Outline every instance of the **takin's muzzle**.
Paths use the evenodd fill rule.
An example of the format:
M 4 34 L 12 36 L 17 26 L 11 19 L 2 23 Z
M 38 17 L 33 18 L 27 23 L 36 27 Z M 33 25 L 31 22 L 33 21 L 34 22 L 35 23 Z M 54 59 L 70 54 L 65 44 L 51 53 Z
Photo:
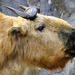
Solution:
M 74 28 L 70 28 L 68 27 L 66 28 L 60 29 L 59 33 L 58 34 L 59 39 L 62 41 L 66 49 L 65 48 L 65 53 L 69 55 L 69 57 L 75 57 L 75 29 Z
M 67 49 L 68 50 L 64 51 L 70 55 L 68 56 L 75 57 L 75 32 L 72 32 L 71 35 L 70 33 L 66 44 L 67 48 Z

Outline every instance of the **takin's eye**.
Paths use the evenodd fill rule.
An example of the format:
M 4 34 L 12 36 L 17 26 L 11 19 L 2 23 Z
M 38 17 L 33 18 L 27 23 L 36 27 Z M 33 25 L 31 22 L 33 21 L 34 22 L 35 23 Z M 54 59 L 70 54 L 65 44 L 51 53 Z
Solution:
M 38 27 L 37 30 L 42 31 L 44 31 L 42 30 L 46 27 L 42 25 Z

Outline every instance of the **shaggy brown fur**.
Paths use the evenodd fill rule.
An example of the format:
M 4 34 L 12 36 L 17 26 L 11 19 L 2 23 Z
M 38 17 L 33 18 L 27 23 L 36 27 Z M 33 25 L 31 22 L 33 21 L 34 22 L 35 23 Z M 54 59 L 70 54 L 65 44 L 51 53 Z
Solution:
M 59 68 L 64 68 L 64 67 L 68 61 L 72 59 L 67 52 L 66 54 L 65 52 L 67 48 L 66 45 L 64 45 L 67 41 L 66 39 L 65 41 L 58 36 L 59 32 L 60 33 L 62 29 L 64 33 L 71 33 L 74 28 L 72 28 L 72 26 L 66 22 L 58 18 L 53 17 L 49 16 L 45 16 L 43 15 L 37 14 L 37 18 L 36 19 L 32 21 L 19 17 L 13 17 L 5 15 L 1 13 L 0 14 L 0 75 L 22 75 L 24 71 L 27 66 L 32 67 L 39 67 L 47 69 L 52 70 Z M 38 30 L 39 25 L 40 26 L 44 26 L 44 29 L 41 31 Z M 68 30 L 67 28 L 69 28 L 69 32 Z

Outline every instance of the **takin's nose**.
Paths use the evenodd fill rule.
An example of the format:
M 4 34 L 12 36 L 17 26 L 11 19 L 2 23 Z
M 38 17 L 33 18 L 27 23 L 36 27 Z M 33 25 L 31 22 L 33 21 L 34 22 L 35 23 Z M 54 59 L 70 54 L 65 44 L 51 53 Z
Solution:
M 67 45 L 66 43 L 67 48 L 66 52 L 70 54 L 70 56 L 75 57 L 75 32 L 73 32 L 69 35 Z
M 69 36 L 70 41 L 71 40 L 75 40 L 75 32 L 72 32 Z

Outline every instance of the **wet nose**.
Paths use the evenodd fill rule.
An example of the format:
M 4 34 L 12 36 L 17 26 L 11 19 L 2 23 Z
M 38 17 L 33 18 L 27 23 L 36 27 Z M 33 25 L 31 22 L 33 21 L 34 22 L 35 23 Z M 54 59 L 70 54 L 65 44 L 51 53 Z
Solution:
M 69 35 L 67 44 L 66 44 L 69 50 L 73 50 L 71 49 L 75 50 L 75 32 L 71 32 L 73 33 L 69 33 L 71 34 Z
M 75 40 L 75 32 L 72 32 L 69 36 L 69 40 Z

